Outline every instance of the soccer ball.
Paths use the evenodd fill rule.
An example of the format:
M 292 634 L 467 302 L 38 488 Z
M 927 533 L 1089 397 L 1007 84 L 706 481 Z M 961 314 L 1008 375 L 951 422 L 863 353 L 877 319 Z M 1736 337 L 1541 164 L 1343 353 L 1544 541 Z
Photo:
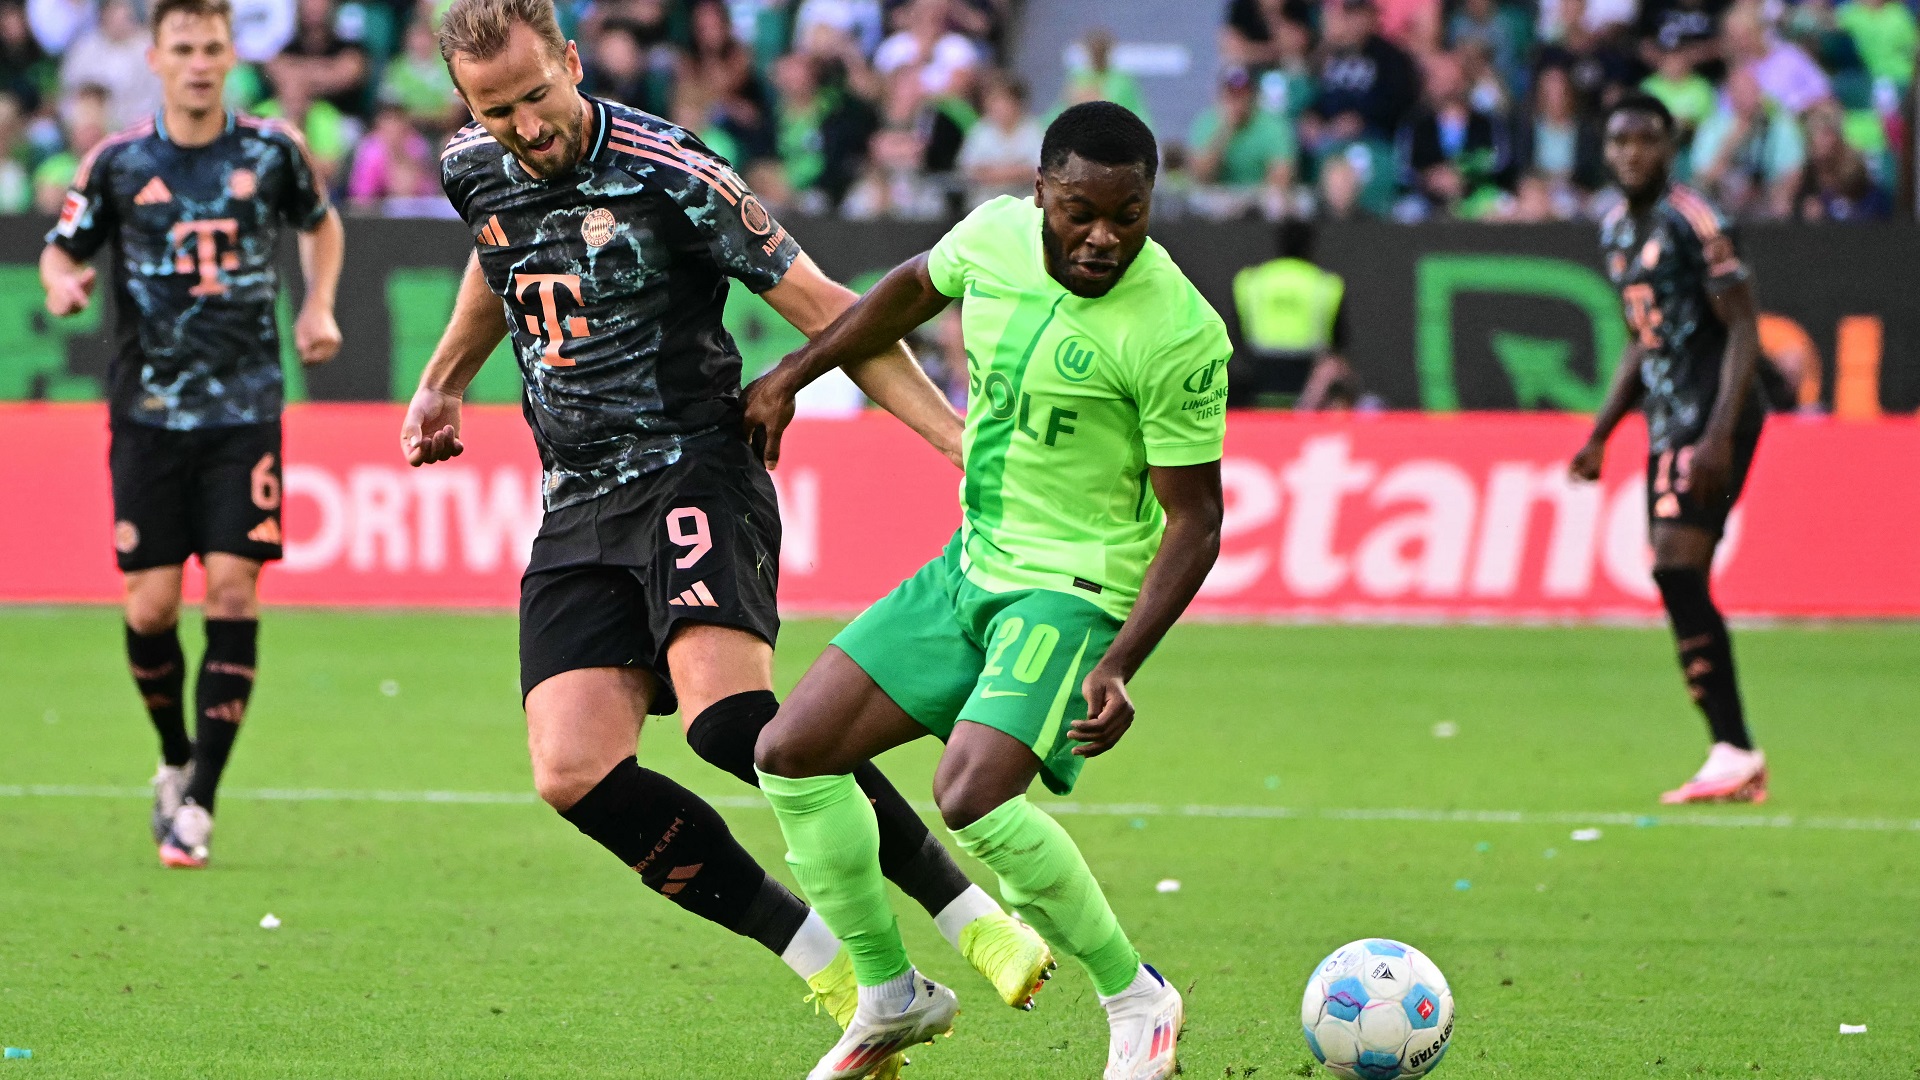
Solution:
M 1426 1075 L 1443 1057 L 1453 1030 L 1454 1002 L 1445 977 L 1426 955 L 1406 944 L 1388 939 L 1370 938 L 1343 945 L 1319 964 L 1309 978 L 1302 1003 L 1301 1020 L 1308 1049 L 1334 1074 L 1347 1080 L 1395 1080 Z

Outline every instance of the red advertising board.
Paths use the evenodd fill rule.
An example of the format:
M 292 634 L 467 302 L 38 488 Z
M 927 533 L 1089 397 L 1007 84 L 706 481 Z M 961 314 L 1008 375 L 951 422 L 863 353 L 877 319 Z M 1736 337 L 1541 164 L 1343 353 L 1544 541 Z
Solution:
M 1632 425 L 1617 437 L 1599 485 L 1568 484 L 1563 463 L 1585 434 L 1582 418 L 1539 414 L 1320 416 L 1245 414 L 1232 417 L 1224 474 L 1228 506 L 1221 560 L 1194 608 L 1203 614 L 1254 617 L 1576 619 L 1655 615 L 1645 539 L 1643 435 Z M 288 411 L 285 477 L 286 560 L 263 578 L 269 602 L 325 605 L 510 606 L 539 515 L 537 459 L 516 408 L 470 407 L 465 427 L 466 454 L 451 463 L 411 470 L 399 456 L 397 406 L 308 404 Z M 1789 616 L 1920 616 L 1920 475 L 1920 423 L 1908 417 L 1864 423 L 1778 417 L 1769 427 L 1718 567 L 1718 592 L 1736 613 Z M 782 606 L 793 612 L 858 611 L 935 553 L 957 523 L 957 472 L 889 417 L 797 422 L 777 474 L 786 538 L 782 558 Z M 0 414 L 0 602 L 112 601 L 121 589 L 112 558 L 104 412 L 97 406 L 7 405 Z

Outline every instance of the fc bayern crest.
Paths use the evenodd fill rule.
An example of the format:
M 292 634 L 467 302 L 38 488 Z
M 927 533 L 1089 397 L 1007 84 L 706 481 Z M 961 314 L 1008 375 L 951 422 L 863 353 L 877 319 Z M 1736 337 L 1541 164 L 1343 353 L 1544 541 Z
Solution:
M 755 196 L 749 194 L 741 202 L 740 207 L 743 223 L 748 230 L 755 235 L 764 236 L 770 234 L 773 228 L 771 216 Z
M 581 226 L 581 235 L 588 246 L 594 248 L 602 247 L 612 239 L 615 226 L 615 217 L 611 210 L 604 208 L 595 208 L 586 215 Z
M 250 169 L 240 168 L 232 171 L 228 180 L 228 191 L 232 197 L 240 199 L 250 199 L 256 194 L 258 181 L 256 173 Z

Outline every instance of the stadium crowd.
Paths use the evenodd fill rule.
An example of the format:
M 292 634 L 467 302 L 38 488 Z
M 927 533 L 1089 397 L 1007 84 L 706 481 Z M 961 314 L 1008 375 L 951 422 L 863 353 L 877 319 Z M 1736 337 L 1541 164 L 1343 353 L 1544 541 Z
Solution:
M 1599 120 L 1609 101 L 1636 85 L 1664 100 L 1680 124 L 1684 176 L 1742 219 L 1857 220 L 1889 217 L 1899 185 L 1920 35 L 1905 0 L 1536 0 L 1228 0 L 1220 37 L 1215 100 L 1186 131 L 1160 131 L 1165 162 L 1158 212 L 1171 215 L 1538 221 L 1590 217 L 1604 209 Z M 1114 65 L 1114 36 L 1097 30 L 1081 41 L 1059 101 L 1037 103 L 1004 65 L 1016 0 L 560 0 L 562 28 L 581 45 L 587 89 L 674 119 L 734 163 L 775 208 L 862 218 L 946 219 L 999 192 L 1028 188 L 1045 116 L 1076 101 L 1107 97 L 1146 114 L 1138 81 Z M 234 0 L 237 66 L 227 88 L 233 106 L 297 123 L 348 212 L 432 216 L 452 213 L 438 189 L 437 146 L 466 118 L 438 53 L 433 29 L 448 0 Z M 55 212 L 80 157 L 101 138 L 154 108 L 159 91 L 143 60 L 148 38 L 138 0 L 0 0 L 0 213 Z

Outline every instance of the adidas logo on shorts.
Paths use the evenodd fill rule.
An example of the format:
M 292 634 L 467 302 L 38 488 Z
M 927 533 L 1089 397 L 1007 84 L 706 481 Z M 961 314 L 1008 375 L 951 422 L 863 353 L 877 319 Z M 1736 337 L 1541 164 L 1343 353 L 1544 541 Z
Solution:
M 720 606 L 715 598 L 703 581 L 696 581 L 692 586 L 673 599 L 669 600 L 669 606 L 708 607 L 716 608 Z

